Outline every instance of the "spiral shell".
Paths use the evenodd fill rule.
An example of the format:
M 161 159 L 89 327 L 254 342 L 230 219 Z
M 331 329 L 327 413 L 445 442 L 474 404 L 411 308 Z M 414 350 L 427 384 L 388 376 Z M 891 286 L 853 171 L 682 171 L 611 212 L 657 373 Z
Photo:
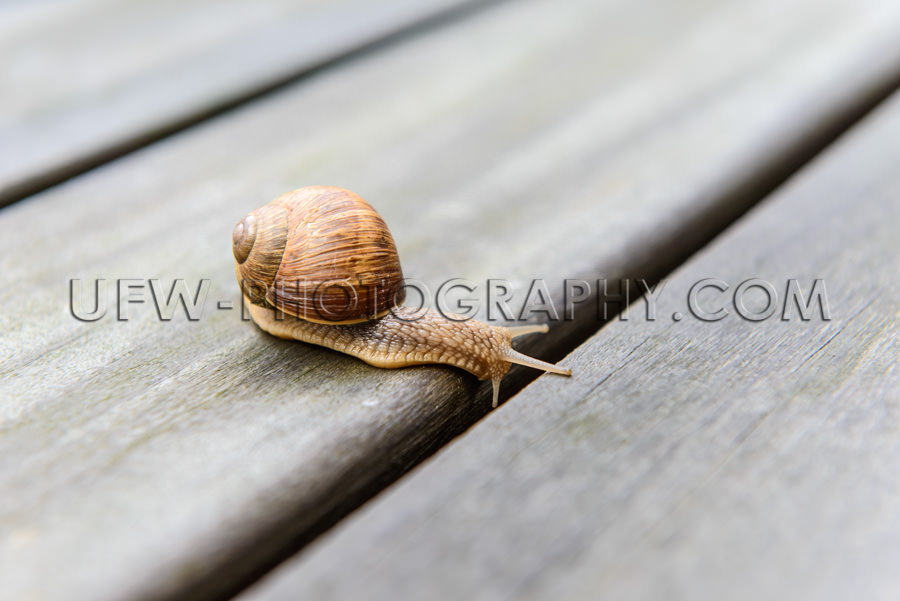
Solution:
M 236 262 L 236 275 L 244 293 L 252 303 L 275 308 L 295 317 L 318 323 L 356 323 L 380 317 L 404 300 L 403 276 L 395 243 L 384 220 L 365 200 L 345 189 L 327 186 L 309 186 L 289 192 L 250 213 L 235 226 L 233 233 L 233 252 Z

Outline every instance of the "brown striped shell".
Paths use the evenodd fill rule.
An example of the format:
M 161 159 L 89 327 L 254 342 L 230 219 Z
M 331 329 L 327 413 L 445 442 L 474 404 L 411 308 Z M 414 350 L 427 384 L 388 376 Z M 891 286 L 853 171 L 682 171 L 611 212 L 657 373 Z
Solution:
M 233 232 L 233 251 L 236 262 L 236 275 L 244 293 L 252 303 L 275 308 L 295 317 L 318 323 L 356 323 L 379 317 L 403 301 L 402 272 L 395 243 L 383 219 L 365 200 L 345 189 L 328 186 L 309 186 L 286 193 L 252 212 L 237 224 Z

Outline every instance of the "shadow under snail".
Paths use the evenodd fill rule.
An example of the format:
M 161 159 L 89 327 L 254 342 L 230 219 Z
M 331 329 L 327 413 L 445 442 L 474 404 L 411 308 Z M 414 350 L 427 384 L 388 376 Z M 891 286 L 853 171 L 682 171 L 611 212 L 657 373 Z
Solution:
M 438 312 L 401 306 L 405 293 L 402 271 L 394 241 L 383 219 L 367 202 L 349 190 L 327 186 L 309 186 L 286 193 L 245 216 L 233 229 L 233 251 L 237 278 L 254 321 L 262 329 L 275 336 L 323 346 L 354 356 L 376 367 L 393 368 L 432 363 L 450 364 L 493 383 L 493 407 L 497 406 L 500 380 L 513 363 L 567 376 L 572 372 L 513 350 L 510 340 L 521 335 L 548 331 L 546 324 L 511 327 L 494 326 L 469 319 L 449 319 Z

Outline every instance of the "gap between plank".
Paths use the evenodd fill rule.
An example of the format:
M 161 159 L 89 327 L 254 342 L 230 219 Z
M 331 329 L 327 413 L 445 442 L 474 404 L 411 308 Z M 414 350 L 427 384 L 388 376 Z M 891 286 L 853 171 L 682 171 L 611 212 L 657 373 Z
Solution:
M 631 273 L 620 274 L 621 278 L 629 278 L 629 284 L 627 309 L 634 308 L 644 297 L 643 290 L 636 284 L 635 278 L 643 279 L 651 289 L 709 244 L 759 203 L 763 201 L 821 154 L 896 92 L 900 91 L 900 69 L 873 87 L 859 102 L 846 106 L 818 129 L 788 145 L 783 152 L 755 177 L 744 180 L 735 180 L 731 188 L 721 195 L 715 209 L 684 225 L 682 231 L 673 232 L 668 240 L 663 240 L 660 254 L 669 260 L 647 259 L 637 265 Z M 606 324 L 616 319 L 624 310 L 618 304 L 608 319 L 579 319 L 577 311 L 590 314 L 598 304 L 598 291 L 592 291 L 590 297 L 582 304 L 575 306 L 576 319 L 562 324 L 570 324 L 565 332 L 544 349 L 543 359 L 556 363 L 596 333 Z M 505 392 L 501 389 L 501 402 L 505 401 L 543 374 L 525 369 L 514 369 L 504 382 Z
M 238 109 L 244 105 L 315 76 L 325 70 L 351 62 L 371 53 L 401 43 L 430 31 L 465 19 L 476 13 L 507 1 L 503 0 L 472 1 L 445 9 L 373 40 L 345 50 L 316 64 L 262 85 L 252 92 L 240 94 L 197 111 L 191 112 L 167 124 L 129 137 L 84 155 L 63 165 L 12 184 L 0 196 L 0 209 L 43 191 L 142 148 L 163 140 L 201 123 Z

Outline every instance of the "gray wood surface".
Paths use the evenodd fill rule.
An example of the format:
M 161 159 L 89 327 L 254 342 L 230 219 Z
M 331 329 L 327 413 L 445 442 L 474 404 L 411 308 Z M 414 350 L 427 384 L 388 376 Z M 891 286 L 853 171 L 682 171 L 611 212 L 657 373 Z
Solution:
M 246 211 L 293 187 L 320 182 L 348 187 L 374 203 L 393 230 L 407 276 L 436 285 L 453 276 L 473 279 L 504 278 L 514 282 L 519 303 L 529 278 L 545 276 L 558 303 L 561 278 L 660 274 L 737 215 L 900 78 L 900 7 L 893 2 L 751 2 L 722 5 L 711 0 L 665 3 L 571 1 L 505 3 L 314 76 L 267 98 L 144 149 L 0 212 L 0 332 L 0 598 L 120 599 L 216 598 L 235 590 L 340 517 L 488 411 L 491 390 L 458 370 L 433 366 L 386 372 L 324 350 L 273 339 L 240 319 L 236 311 L 215 310 L 217 300 L 238 301 L 229 248 L 231 227 Z M 68 311 L 71 278 L 107 278 L 112 295 L 116 278 L 158 278 L 167 288 L 175 278 L 210 281 L 201 320 L 161 322 L 149 304 L 129 306 L 130 319 L 116 322 L 114 306 L 98 323 L 79 323 Z M 519 346 L 546 359 L 557 358 L 598 325 L 592 310 Z M 507 396 L 532 375 L 518 368 L 502 382 Z
M 632 306 L 626 321 L 613 321 L 563 361 L 574 373 L 573 382 L 541 377 L 482 422 L 240 598 L 244 600 L 309 599 L 895 599 L 900 595 L 900 370 L 900 239 L 897 228 L 900 221 L 900 94 L 669 278 L 657 299 L 657 320 L 647 320 L 643 301 Z M 762 278 L 778 290 L 777 312 L 763 321 L 744 320 L 729 303 L 741 281 Z M 817 307 L 805 322 L 795 305 L 783 321 L 786 281 L 795 277 L 809 299 L 813 280 L 822 278 L 831 320 Z M 705 312 L 724 306 L 730 314 L 714 322 L 692 318 L 686 304 L 693 284 L 716 277 L 732 286 L 726 293 L 699 296 Z M 744 297 L 751 314 L 763 314 L 767 302 L 759 290 Z
M 430 19 L 474 3 L 461 0 L 391 0 L 376 2 L 357 0 L 258 1 L 166 0 L 139 3 L 108 0 L 79 0 L 72 2 L 0 3 L 0 206 L 241 101 L 314 68 Z

